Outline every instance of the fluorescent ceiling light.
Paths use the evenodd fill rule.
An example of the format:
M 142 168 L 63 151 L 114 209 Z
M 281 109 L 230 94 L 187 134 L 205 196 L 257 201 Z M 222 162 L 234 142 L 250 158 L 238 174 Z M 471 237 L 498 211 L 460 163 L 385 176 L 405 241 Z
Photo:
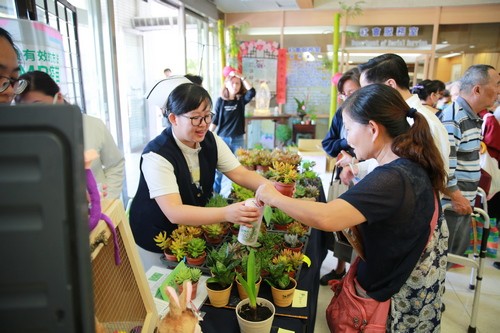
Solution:
M 457 52 L 455 53 L 451 53 L 443 56 L 440 58 L 448 58 L 458 56 L 462 54 Z

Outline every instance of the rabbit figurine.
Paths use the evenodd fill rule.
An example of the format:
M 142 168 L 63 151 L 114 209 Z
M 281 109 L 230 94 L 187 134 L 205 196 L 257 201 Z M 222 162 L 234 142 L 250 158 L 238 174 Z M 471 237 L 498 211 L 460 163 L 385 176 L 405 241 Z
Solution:
M 191 281 L 184 281 L 182 293 L 178 296 L 174 288 L 168 285 L 165 291 L 169 298 L 169 310 L 168 312 L 161 321 L 158 328 L 158 333 L 202 333 L 199 323 L 202 318 L 197 314 L 196 309 L 189 308 L 187 307 L 190 302 L 190 298 L 192 289 Z

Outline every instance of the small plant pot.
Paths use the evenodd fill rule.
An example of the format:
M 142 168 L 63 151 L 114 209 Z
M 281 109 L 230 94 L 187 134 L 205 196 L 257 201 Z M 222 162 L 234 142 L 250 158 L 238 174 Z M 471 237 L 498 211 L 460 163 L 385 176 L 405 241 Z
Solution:
M 236 280 L 238 293 L 241 300 L 248 298 L 248 295 L 243 287 L 239 282 L 236 278 Z M 259 277 L 259 279 L 257 283 L 256 284 L 256 295 L 258 295 L 260 287 L 262 281 L 262 277 Z
M 288 224 L 282 225 L 284 224 L 273 224 L 273 227 L 275 230 L 286 231 L 288 227 Z
M 211 237 L 207 234 L 204 234 L 205 239 L 208 244 L 212 245 L 216 245 L 220 244 L 223 240 L 224 239 L 224 235 L 220 235 L 216 237 Z
M 287 307 L 291 305 L 293 301 L 294 294 L 297 284 L 296 280 L 292 278 L 290 280 L 290 284 L 292 287 L 288 289 L 279 289 L 272 286 L 271 285 L 271 290 L 274 304 L 279 307 Z
M 192 283 L 192 285 L 191 300 L 193 300 L 195 299 L 197 295 L 197 291 L 198 281 L 194 283 Z M 179 294 L 181 294 L 183 290 L 183 285 L 181 284 L 179 285 L 177 285 Z
M 206 252 L 203 252 L 203 254 L 197 258 L 186 257 L 187 263 L 191 265 L 201 266 L 205 261 L 206 257 Z
M 278 182 L 274 182 L 274 187 L 282 194 L 289 197 L 292 197 L 295 189 L 295 183 L 290 184 L 286 184 Z
M 304 246 L 304 243 L 302 242 L 298 242 L 300 243 L 296 246 L 290 246 L 287 242 L 283 242 L 283 247 L 286 249 L 288 249 L 294 252 L 301 252 Z
M 233 284 L 232 284 L 225 289 L 221 290 L 213 289 L 211 289 L 210 285 L 212 284 L 208 283 L 206 284 L 208 296 L 210 301 L 210 304 L 215 307 L 222 307 L 226 306 L 229 302 L 231 291 Z
M 245 306 L 247 306 L 249 302 L 248 298 L 240 301 L 236 307 L 235 311 L 236 311 L 237 318 L 241 333 L 269 333 L 272 327 L 272 323 L 274 319 L 275 312 L 275 308 L 273 304 L 268 300 L 263 298 L 257 297 L 257 306 L 258 314 L 263 312 L 262 318 L 264 319 L 258 321 L 254 321 L 244 318 L 244 314 L 246 314 L 241 311 L 245 312 Z
M 178 262 L 176 255 L 171 253 L 165 252 L 164 253 L 165 258 L 167 261 Z
M 266 166 L 258 165 L 256 167 L 256 171 L 257 171 L 261 173 L 265 173 L 269 170 L 270 166 Z

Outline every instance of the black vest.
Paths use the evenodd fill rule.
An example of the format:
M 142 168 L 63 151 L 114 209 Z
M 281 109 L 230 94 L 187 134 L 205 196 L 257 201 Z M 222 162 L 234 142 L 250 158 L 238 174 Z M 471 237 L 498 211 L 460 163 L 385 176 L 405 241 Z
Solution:
M 186 161 L 172 134 L 170 126 L 147 145 L 143 151 L 143 154 L 154 152 L 168 160 L 173 166 L 183 205 L 205 206 L 212 194 L 218 153 L 215 138 L 211 132 L 207 132 L 204 140 L 200 143 L 201 149 L 198 155 L 200 167 L 200 188 L 193 184 L 191 175 Z M 142 248 L 149 251 L 161 253 L 161 249 L 156 245 L 153 239 L 160 231 L 167 231 L 168 236 L 177 226 L 167 219 L 154 199 L 150 199 L 149 190 L 142 171 L 142 156 L 140 162 L 141 169 L 138 189 L 130 207 L 130 224 L 136 243 Z

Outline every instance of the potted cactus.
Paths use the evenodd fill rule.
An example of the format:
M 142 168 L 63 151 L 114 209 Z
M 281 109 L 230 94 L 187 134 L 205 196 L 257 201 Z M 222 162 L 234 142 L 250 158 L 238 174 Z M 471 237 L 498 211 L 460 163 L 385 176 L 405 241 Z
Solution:
M 213 245 L 217 245 L 221 243 L 224 237 L 224 235 L 225 231 L 223 226 L 222 223 L 214 223 L 216 224 L 203 225 L 202 227 L 206 241 L 209 244 Z
M 295 184 L 298 174 L 296 166 L 288 163 L 277 161 L 273 161 L 273 163 L 269 170 L 266 174 L 270 180 L 274 181 L 274 185 L 278 191 L 284 195 L 291 197 L 293 195 Z
M 167 237 L 167 235 L 166 231 L 163 231 L 154 237 L 154 240 L 157 246 L 161 248 L 164 253 L 165 259 L 169 261 L 177 261 L 176 255 L 173 253 L 171 247 L 172 243 L 172 239 L 171 237 Z

